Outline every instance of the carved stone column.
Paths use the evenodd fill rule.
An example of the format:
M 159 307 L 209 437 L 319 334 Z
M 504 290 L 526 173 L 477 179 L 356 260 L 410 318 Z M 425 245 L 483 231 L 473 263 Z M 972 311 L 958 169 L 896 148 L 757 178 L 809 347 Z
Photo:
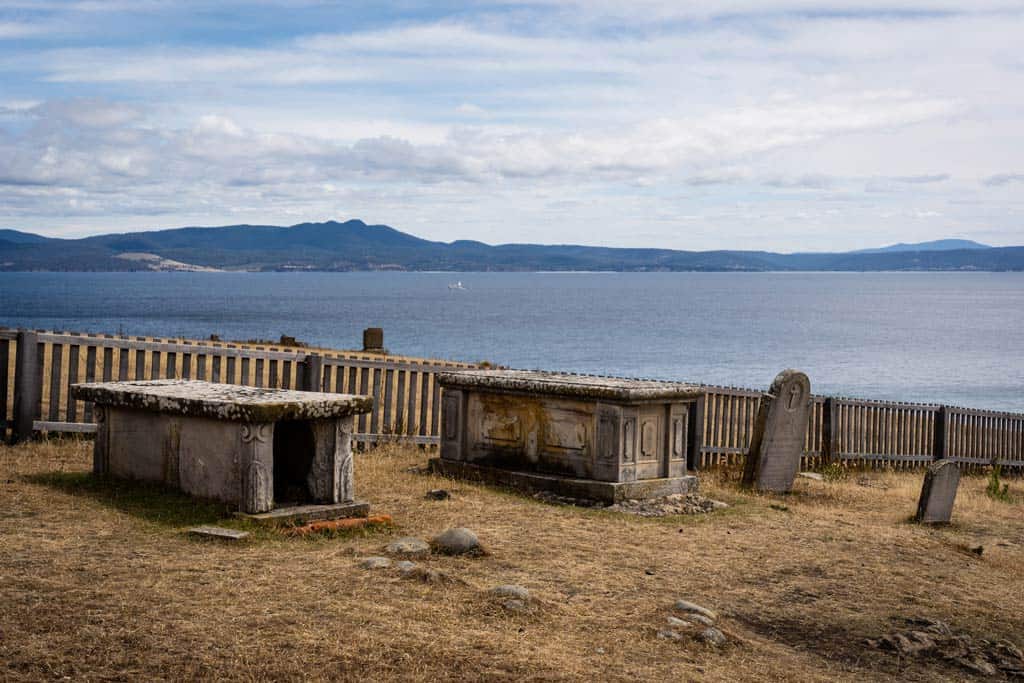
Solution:
M 273 423 L 247 423 L 240 426 L 239 462 L 242 488 L 240 509 L 244 512 L 251 514 L 270 511 L 274 507 L 273 490 Z

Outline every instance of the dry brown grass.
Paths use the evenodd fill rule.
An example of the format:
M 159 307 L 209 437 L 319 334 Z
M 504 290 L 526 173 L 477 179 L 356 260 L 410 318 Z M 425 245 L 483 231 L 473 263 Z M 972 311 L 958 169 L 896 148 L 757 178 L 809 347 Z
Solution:
M 918 615 L 939 618 L 975 636 L 1019 639 L 1024 627 L 1018 600 L 1024 590 L 1024 506 L 990 501 L 981 478 L 964 478 L 952 528 L 930 530 L 906 522 L 914 509 L 920 474 L 871 474 L 874 486 L 801 480 L 796 494 L 781 498 L 743 494 L 725 477 L 705 476 L 704 491 L 735 504 L 732 509 L 706 517 L 651 519 L 553 506 L 500 490 L 408 472 L 427 458 L 420 450 L 390 447 L 357 456 L 357 488 L 378 512 L 391 513 L 400 527 L 391 533 L 430 536 L 451 524 L 475 529 L 491 554 L 476 559 L 431 558 L 424 564 L 464 578 L 468 585 L 433 585 L 357 568 L 357 558 L 379 553 L 390 537 L 384 532 L 314 540 L 262 535 L 240 546 L 189 540 L 182 527 L 217 511 L 173 497 L 156 500 L 166 514 L 146 514 L 129 491 L 91 487 L 86 476 L 40 479 L 37 472 L 87 470 L 91 444 L 63 441 L 0 449 L 0 678 L 149 679 L 566 680 L 963 680 L 965 673 L 931 661 L 904 661 L 866 649 L 863 640 L 891 630 L 895 617 Z M 656 638 L 673 601 L 681 596 L 717 609 L 734 644 L 721 651 Z M 486 596 L 486 589 L 500 583 L 522 583 L 542 601 L 531 614 L 509 614 Z M 454 492 L 451 501 L 427 501 L 423 492 L 441 486 Z M 967 548 L 984 545 L 980 558 Z

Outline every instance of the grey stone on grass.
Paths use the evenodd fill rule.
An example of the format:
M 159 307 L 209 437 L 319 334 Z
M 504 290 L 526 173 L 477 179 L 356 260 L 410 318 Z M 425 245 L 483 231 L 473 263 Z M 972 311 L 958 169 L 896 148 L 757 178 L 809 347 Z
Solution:
M 249 536 L 248 532 L 216 526 L 200 526 L 191 528 L 188 531 L 189 535 L 198 537 L 209 538 L 231 541 L 238 541 L 243 540 Z
M 799 472 L 797 476 L 808 479 L 821 482 L 824 481 L 824 477 L 822 474 L 813 472 Z
M 402 537 L 388 544 L 385 549 L 388 554 L 409 558 L 421 558 L 430 555 L 430 545 L 424 540 L 414 537 Z
M 425 496 L 427 499 L 434 500 L 447 500 L 451 498 L 450 492 L 444 489 L 435 489 L 427 491 Z
M 525 601 L 518 599 L 508 599 L 503 604 L 504 608 L 509 611 L 522 613 L 528 611 L 528 606 Z
M 384 569 L 391 566 L 391 561 L 389 558 L 380 556 L 374 556 L 366 558 L 360 562 L 360 567 L 364 569 Z
M 670 615 L 667 619 L 667 622 L 670 626 L 680 628 L 688 628 L 694 625 L 692 622 L 681 619 Z
M 717 620 L 718 616 L 716 612 L 692 602 L 685 600 L 677 600 L 674 606 L 675 610 L 690 614 L 699 615 L 704 617 L 713 621 Z
M 433 547 L 438 552 L 450 555 L 460 555 L 481 552 L 479 540 L 475 533 L 465 527 L 459 527 L 448 529 L 433 539 Z
M 657 637 L 661 639 L 675 640 L 676 641 L 682 640 L 682 635 L 674 630 L 668 629 L 662 629 L 657 632 Z
M 403 574 L 403 575 L 416 569 L 418 565 L 414 562 L 406 560 L 402 560 L 397 562 L 393 565 L 396 570 Z
M 705 629 L 699 634 L 698 638 L 704 642 L 717 647 L 727 644 L 728 640 L 724 633 L 720 630 L 714 627 L 710 627 Z
M 527 588 L 516 585 L 500 585 L 490 589 L 490 594 L 497 597 L 510 598 L 525 601 L 529 601 L 531 596 Z

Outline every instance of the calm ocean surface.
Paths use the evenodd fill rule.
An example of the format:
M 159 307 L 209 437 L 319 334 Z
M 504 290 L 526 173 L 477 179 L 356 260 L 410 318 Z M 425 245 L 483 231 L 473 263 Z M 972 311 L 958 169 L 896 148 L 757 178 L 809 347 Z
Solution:
M 226 339 L 276 338 L 283 333 L 317 345 L 358 349 L 363 327 L 383 326 L 386 345 L 393 353 L 499 363 L 509 366 L 686 380 L 765 388 L 780 369 L 793 366 L 808 372 L 815 392 L 894 400 L 927 401 L 1024 412 L 1024 273 L 659 273 L 601 274 L 579 273 L 0 273 L 0 326 L 205 338 L 214 332 Z M 449 291 L 448 283 L 461 279 L 466 290 Z

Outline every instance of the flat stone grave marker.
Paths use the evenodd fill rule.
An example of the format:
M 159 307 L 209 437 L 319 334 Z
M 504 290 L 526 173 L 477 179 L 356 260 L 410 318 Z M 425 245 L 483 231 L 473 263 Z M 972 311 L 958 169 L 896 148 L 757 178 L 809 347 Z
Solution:
M 800 466 L 811 404 L 811 388 L 807 375 L 797 370 L 787 369 L 778 374 L 761 402 L 745 466 L 743 483 L 759 491 L 783 493 L 790 491 Z
M 956 463 L 946 459 L 933 462 L 926 471 L 915 518 L 917 522 L 928 524 L 948 524 L 951 519 L 952 510 L 960 478 L 960 470 Z

